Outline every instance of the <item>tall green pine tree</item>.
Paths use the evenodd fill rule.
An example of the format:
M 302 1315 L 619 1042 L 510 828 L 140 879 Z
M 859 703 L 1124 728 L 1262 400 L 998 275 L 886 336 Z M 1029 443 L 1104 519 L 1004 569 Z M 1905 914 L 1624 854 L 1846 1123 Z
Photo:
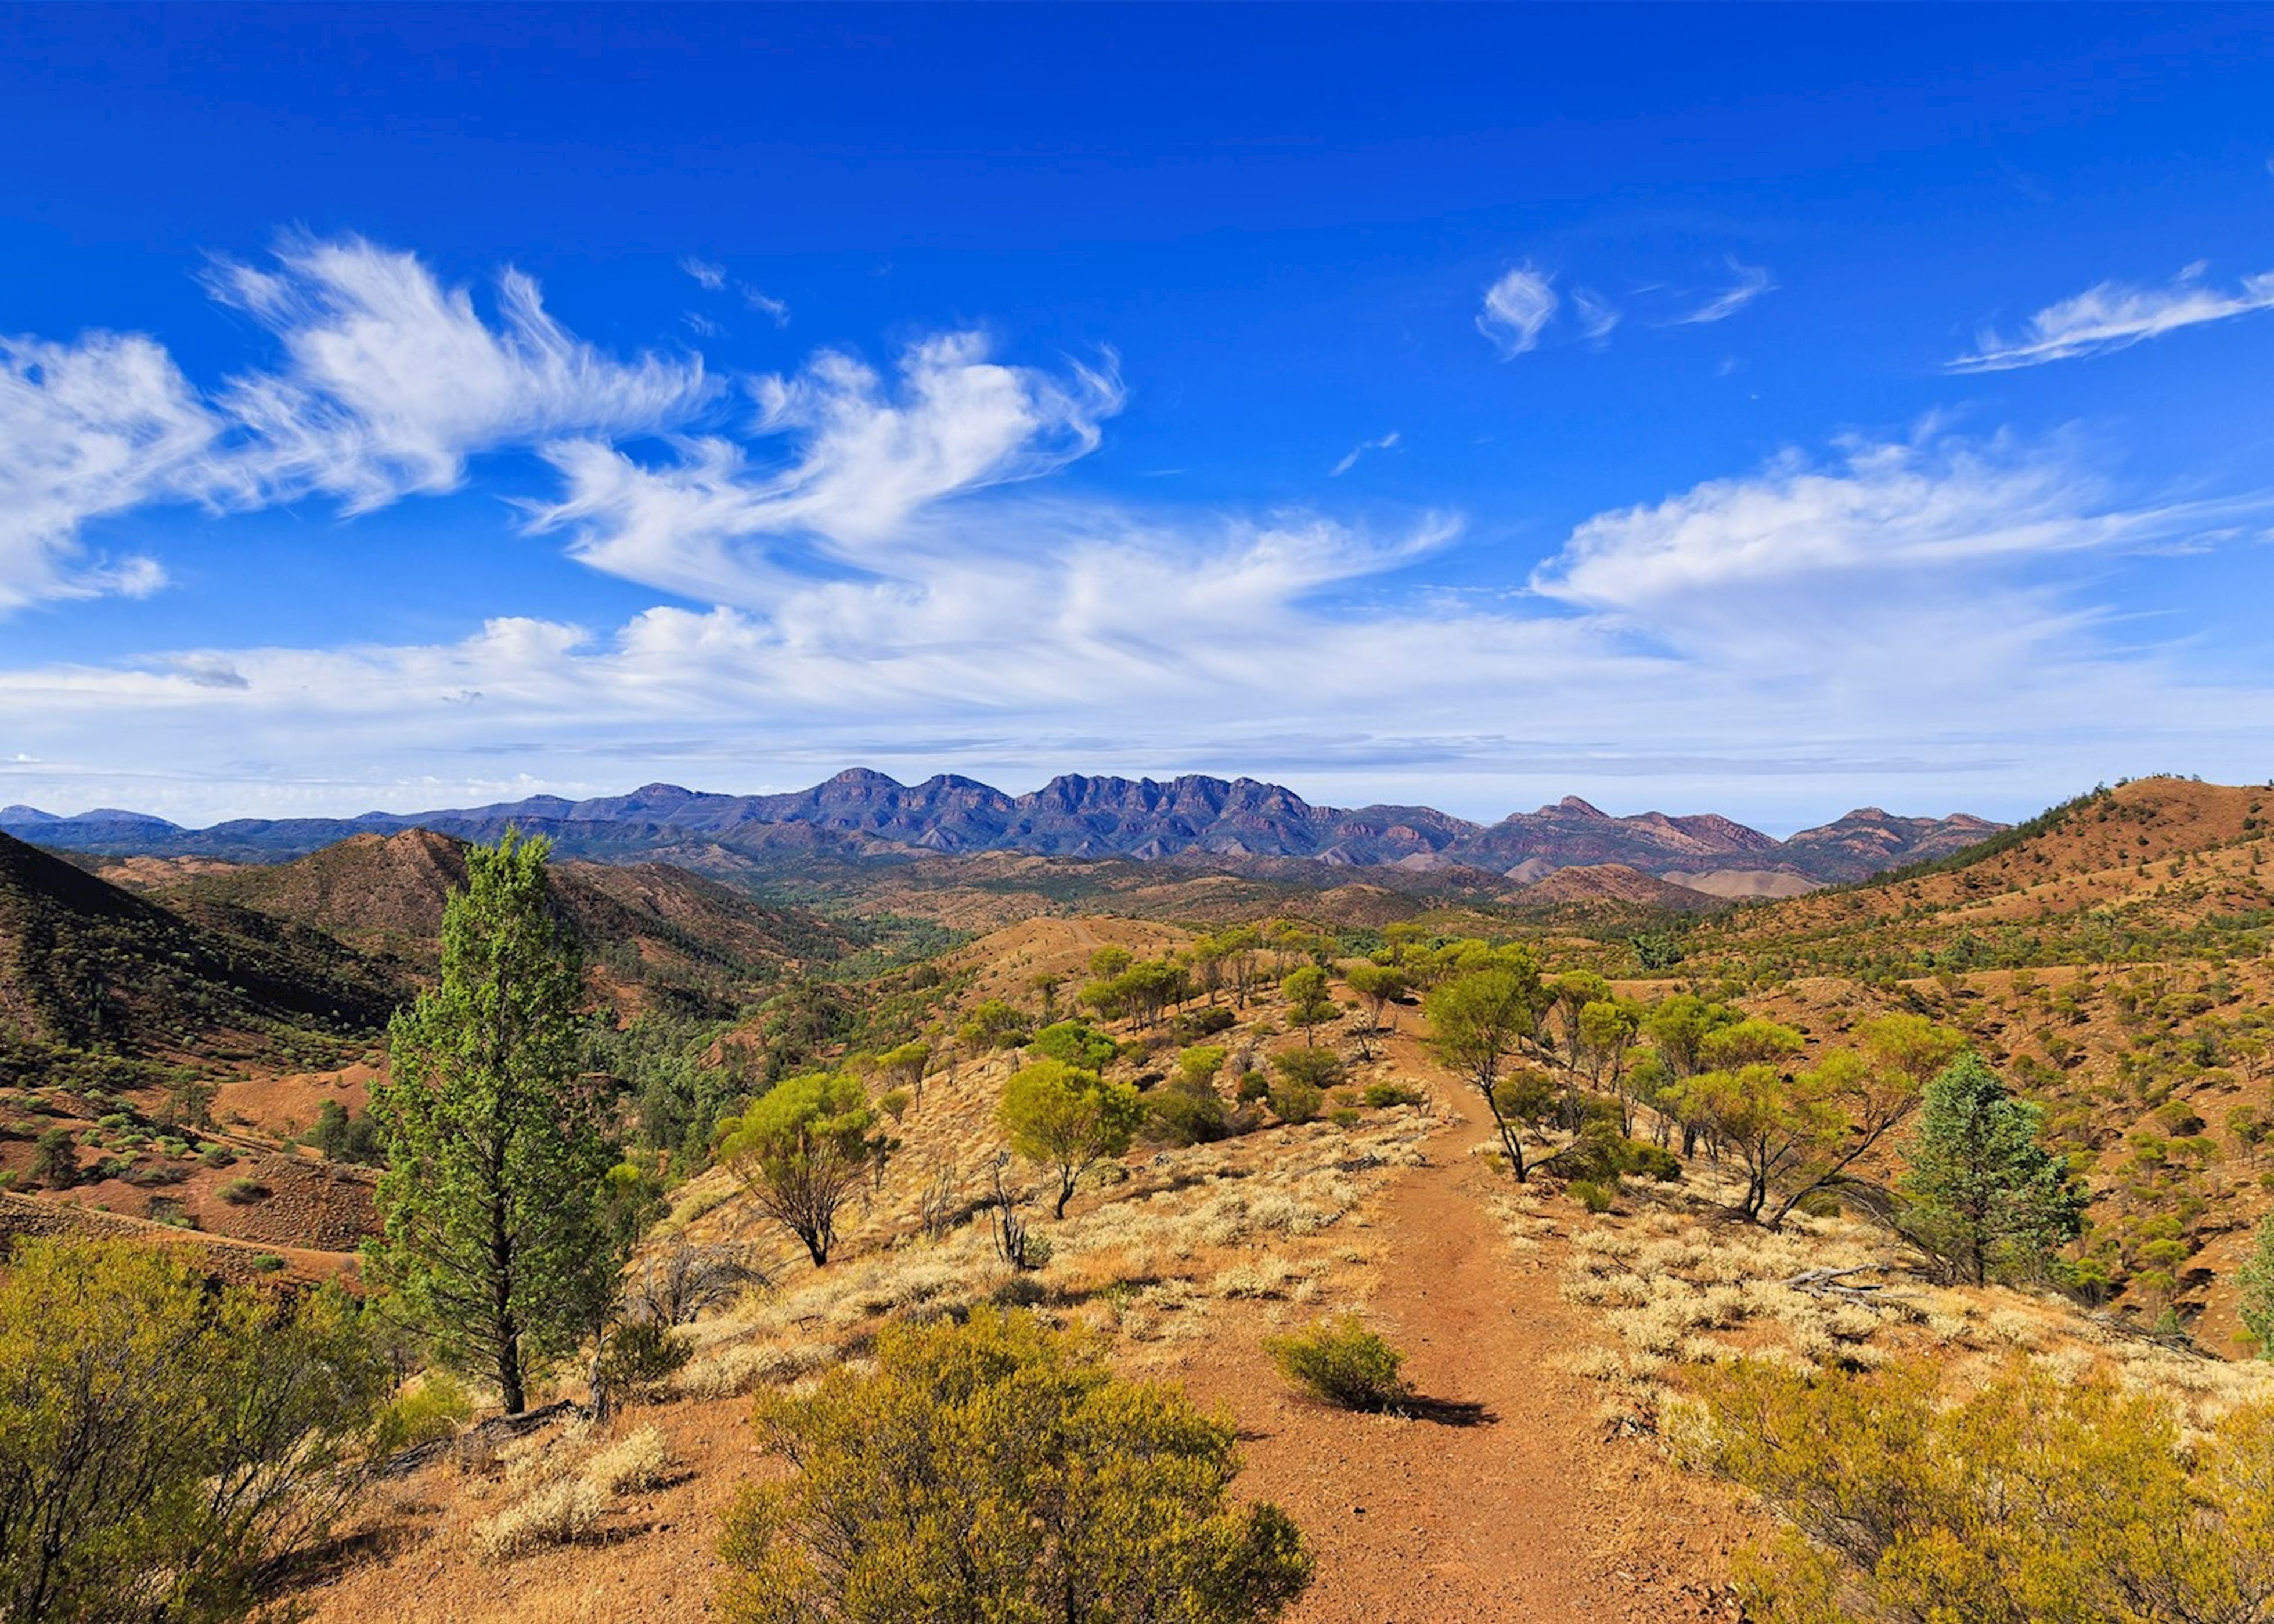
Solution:
M 501 843 L 468 851 L 468 887 L 452 895 L 444 918 L 440 981 L 393 1022 L 391 1080 L 373 1095 L 389 1165 L 377 1195 L 385 1233 L 369 1247 L 371 1271 L 426 1332 L 445 1364 L 495 1380 L 508 1415 L 523 1411 L 531 1371 L 570 1351 L 599 1323 L 612 1282 L 613 1261 L 597 1212 L 602 1180 L 615 1159 L 604 1137 L 601 1102 L 579 1084 L 583 1047 L 575 1013 L 582 982 L 576 950 L 547 909 L 547 842 L 508 830 Z
M 1951 1062 L 1927 1084 L 1909 1167 L 1898 1186 L 1911 1204 L 1904 1220 L 1905 1231 L 1966 1280 L 1983 1284 L 1994 1273 L 2032 1267 L 2081 1232 L 2087 1193 L 2071 1181 L 2067 1166 L 2043 1148 L 2041 1107 L 2017 1098 L 1980 1059 L 1969 1052 Z

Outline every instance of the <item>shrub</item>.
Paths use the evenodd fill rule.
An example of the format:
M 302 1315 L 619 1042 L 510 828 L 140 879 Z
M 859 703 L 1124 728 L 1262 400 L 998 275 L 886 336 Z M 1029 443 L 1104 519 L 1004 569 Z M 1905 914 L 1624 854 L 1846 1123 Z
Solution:
M 1615 1204 L 1615 1193 L 1614 1185 L 1590 1180 L 1577 1180 L 1568 1185 L 1568 1192 L 1590 1212 L 1599 1214 L 1609 1212 Z
M 1407 1084 L 1385 1080 L 1368 1084 L 1364 1091 L 1363 1099 L 1367 1107 L 1379 1109 L 1404 1106 L 1418 1106 L 1425 1102 L 1426 1096 L 1422 1091 Z
M 619 1325 L 611 1331 L 594 1369 L 595 1385 L 611 1394 L 639 1394 L 652 1389 L 683 1369 L 692 1354 L 692 1345 L 686 1335 L 654 1320 L 635 1319 Z
M 287 1267 L 286 1259 L 275 1253 L 265 1252 L 256 1254 L 249 1259 L 248 1266 L 260 1273 L 281 1273 Z
M 744 1621 L 1078 1618 L 1109 1624 L 1149 1620 L 1234 1624 L 1277 1617 L 1309 1582 L 1310 1562 L 1295 1527 L 1275 1505 L 1232 1506 L 1228 1491 L 1239 1467 L 1231 1421 L 1199 1413 L 1176 1389 L 1115 1378 L 1093 1337 L 1047 1330 L 1024 1313 L 981 1309 L 966 1324 L 890 1325 L 877 1336 L 874 1374 L 833 1370 L 808 1394 L 761 1399 L 757 1422 L 767 1448 L 797 1465 L 792 1479 L 747 1487 L 730 1515 L 720 1552 L 730 1571 L 720 1601 L 727 1618 Z
M 1231 1124 L 1224 1099 L 1210 1087 L 1193 1088 L 1178 1082 L 1161 1088 L 1146 1098 L 1146 1113 L 1151 1134 L 1166 1144 L 1181 1146 L 1222 1140 L 1230 1133 Z
M 417 1387 L 399 1394 L 380 1410 L 374 1434 L 374 1452 L 384 1455 L 453 1435 L 471 1415 L 472 1403 L 463 1387 L 449 1374 L 439 1371 L 427 1372 Z
M 605 1495 L 598 1485 L 582 1477 L 566 1477 L 538 1488 L 519 1502 L 475 1527 L 474 1538 L 482 1554 L 492 1561 L 502 1560 L 550 1545 L 572 1544 L 587 1537 L 597 1529 L 605 1508 Z
M 1307 1048 L 1284 1052 L 1272 1057 L 1271 1066 L 1281 1079 L 1311 1087 L 1321 1092 L 1337 1086 L 1343 1079 L 1344 1069 L 1341 1061 L 1330 1050 Z
M 1324 1100 L 1323 1092 L 1314 1085 L 1294 1080 L 1284 1078 L 1269 1086 L 1269 1101 L 1275 1114 L 1284 1122 L 1291 1124 L 1306 1123 L 1317 1118 Z
M 1323 1401 L 1344 1409 L 1373 1412 L 1389 1409 L 1411 1394 L 1400 1373 L 1405 1356 L 1352 1314 L 1318 1323 L 1307 1330 L 1265 1341 L 1264 1348 L 1284 1378 Z
M 216 1191 L 222 1200 L 232 1205 L 250 1205 L 267 1199 L 272 1194 L 268 1188 L 251 1177 L 239 1176 L 225 1182 Z
M 1340 1106 L 1327 1113 L 1327 1119 L 1336 1126 L 1346 1129 L 1357 1128 L 1363 1122 L 1363 1116 L 1355 1106 Z
M 385 1383 L 350 1298 L 326 1289 L 291 1303 L 251 1287 L 214 1287 L 169 1248 L 37 1238 L 19 1243 L 0 1287 L 0 1616 L 14 1619 L 128 1620 L 235 1618 L 250 1610 L 254 1580 L 285 1557 L 314 1543 L 360 1487 L 366 1429 Z
M 1261 1071 L 1250 1070 L 1241 1073 L 1236 1090 L 1236 1098 L 1239 1103 L 1246 1104 L 1265 1099 L 1270 1091 L 1270 1082 Z
M 1079 1019 L 1058 1022 L 1037 1031 L 1028 1047 L 1029 1053 L 1039 1058 L 1054 1059 L 1068 1066 L 1092 1071 L 1100 1070 L 1115 1060 L 1118 1048 L 1113 1039 L 1095 1030 L 1087 1023 Z
M 659 1429 L 651 1425 L 637 1429 L 592 1456 L 581 1473 L 585 1481 L 607 1493 L 621 1494 L 648 1492 L 662 1487 L 669 1481 L 674 1463 L 668 1444 Z
M 1697 1376 L 1703 1409 L 1675 1419 L 1679 1444 L 1690 1459 L 1751 1488 L 1794 1525 L 1784 1542 L 1753 1554 L 1743 1579 L 1747 1617 L 1787 1624 L 1858 1624 L 1886 1619 L 1962 1619 L 1992 1624 L 2120 1624 L 2144 1619 L 2254 1618 L 2274 1568 L 2274 1532 L 2265 1515 L 2263 1485 L 2274 1470 L 2274 1409 L 2262 1403 L 2233 1409 L 2184 1451 L 2180 1417 L 2160 1399 L 2038 1367 L 2017 1357 L 1999 1377 L 1951 1403 L 1930 1365 L 1901 1366 L 1869 1377 L 1830 1371 L 1811 1379 L 1746 1360 Z
M 1184 1014 L 1172 1022 L 1170 1028 L 1171 1036 L 1175 1041 L 1186 1042 L 1227 1031 L 1236 1023 L 1235 1015 L 1230 1007 L 1223 1005 L 1208 1005 Z

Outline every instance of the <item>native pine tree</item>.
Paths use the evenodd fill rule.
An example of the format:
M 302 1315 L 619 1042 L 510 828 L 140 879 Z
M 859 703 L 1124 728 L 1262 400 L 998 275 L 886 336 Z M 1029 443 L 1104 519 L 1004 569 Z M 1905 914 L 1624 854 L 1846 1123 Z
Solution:
M 2067 1166 L 2043 1148 L 2041 1107 L 2015 1097 L 1991 1069 L 1969 1052 L 1951 1061 L 1928 1084 L 1909 1169 L 1899 1186 L 1912 1205 L 1903 1222 L 1907 1233 L 1964 1279 L 1981 1284 L 1996 1272 L 2032 1266 L 2081 1232 L 2086 1193 L 2071 1181 Z
M 580 1081 L 584 1047 L 575 1012 L 582 985 L 577 952 L 546 903 L 547 842 L 508 830 L 501 843 L 467 852 L 468 886 L 452 895 L 445 912 L 440 982 L 395 1018 L 391 1031 L 391 1080 L 373 1095 L 390 1165 L 378 1192 L 385 1233 L 371 1248 L 373 1273 L 430 1338 L 443 1363 L 496 1381 L 507 1414 L 523 1411 L 531 1372 L 572 1350 L 603 1315 L 615 1260 L 601 1231 L 600 1182 L 616 1159 L 604 1135 L 601 1103 Z

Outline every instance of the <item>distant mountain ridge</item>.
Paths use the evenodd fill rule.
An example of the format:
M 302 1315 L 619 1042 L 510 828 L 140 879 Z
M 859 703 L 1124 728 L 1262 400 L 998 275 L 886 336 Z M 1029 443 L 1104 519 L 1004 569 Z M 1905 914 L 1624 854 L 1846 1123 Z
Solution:
M 1576 797 L 1486 826 L 1421 806 L 1374 805 L 1353 810 L 1314 806 L 1287 788 L 1252 779 L 1186 775 L 1166 781 L 1069 774 L 1015 797 L 970 778 L 944 774 L 908 786 L 872 770 L 853 768 L 802 791 L 736 797 L 656 782 L 624 795 L 576 802 L 550 796 L 477 808 L 339 819 L 240 820 L 192 830 L 146 814 L 108 809 L 64 818 L 21 805 L 0 809 L 0 830 L 49 847 L 122 855 L 203 856 L 269 862 L 300 857 L 351 835 L 421 827 L 463 839 L 493 840 L 508 824 L 552 836 L 563 854 L 613 862 L 709 846 L 744 854 L 801 853 L 862 862 L 1000 850 L 1071 857 L 1309 858 L 1334 865 L 1472 868 L 1530 881 L 1564 868 L 1618 863 L 1646 873 L 1786 872 L 1818 885 L 1853 881 L 1895 865 L 1948 855 L 2003 827 L 1976 817 L 1902 818 L 1870 807 L 1782 841 L 1716 814 L 1610 816 Z

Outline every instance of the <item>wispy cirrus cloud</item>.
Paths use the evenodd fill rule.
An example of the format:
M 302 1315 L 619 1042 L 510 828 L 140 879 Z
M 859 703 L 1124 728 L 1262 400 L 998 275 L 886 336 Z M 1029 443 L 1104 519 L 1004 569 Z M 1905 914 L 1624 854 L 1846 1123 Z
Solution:
M 447 286 L 417 257 L 352 238 L 286 240 L 268 264 L 216 261 L 206 279 L 215 297 L 252 316 L 279 344 L 282 364 L 239 372 L 209 392 L 192 384 L 162 343 L 144 334 L 92 333 L 72 344 L 26 338 L 0 341 L 0 612 L 41 600 L 156 591 L 167 578 L 156 560 L 89 556 L 80 537 L 87 524 L 146 506 L 195 502 L 215 510 L 247 510 L 328 494 L 350 514 L 463 484 L 470 457 L 585 434 L 620 437 L 673 427 L 704 412 L 720 391 L 698 357 L 614 359 L 569 333 L 546 311 L 535 283 L 509 269 L 498 279 L 493 313 L 484 314 L 469 288 Z
M 724 290 L 727 282 L 727 271 L 722 264 L 690 255 L 680 260 L 680 268 L 707 291 L 717 292 Z
M 418 257 L 348 238 L 287 243 L 271 268 L 222 261 L 208 279 L 217 297 L 245 311 L 274 333 L 287 356 L 283 367 L 234 376 L 217 395 L 216 404 L 245 434 L 238 462 L 279 501 L 312 491 L 337 496 L 350 513 L 370 510 L 408 494 L 446 492 L 462 483 L 470 456 L 580 434 L 639 435 L 681 420 L 717 394 L 699 357 L 616 359 L 569 333 L 546 311 L 535 281 L 509 268 L 498 277 L 496 319 L 484 317 L 467 288 L 445 286 Z
M 155 502 L 214 501 L 223 485 L 210 460 L 225 422 L 202 402 L 161 344 L 140 336 L 95 332 L 67 344 L 27 338 L 0 340 L 0 612 L 43 599 L 148 593 L 164 584 L 162 567 L 147 556 L 114 560 L 88 557 L 79 543 L 79 531 L 88 521 Z
M 1048 474 L 1093 450 L 1124 396 L 1111 358 L 1059 374 L 992 361 L 982 334 L 940 334 L 907 348 L 892 381 L 843 351 L 823 351 L 797 375 L 762 377 L 752 387 L 759 409 L 753 433 L 790 447 L 787 461 L 762 465 L 742 442 L 719 435 L 680 441 L 674 461 L 643 463 L 601 439 L 564 439 L 542 450 L 566 481 L 561 498 L 531 508 L 533 530 L 568 532 L 572 555 L 598 570 L 719 602 L 772 601 L 797 570 L 820 566 L 863 570 L 885 566 L 916 513 L 952 499 Z
M 1475 320 L 1480 331 L 1494 342 L 1505 359 L 1532 351 L 1560 305 L 1550 276 L 1528 264 L 1509 270 L 1485 290 L 1482 309 Z
M 2171 332 L 2274 308 L 2274 271 L 2246 276 L 2231 290 L 2216 289 L 2204 280 L 2207 266 L 2200 262 L 2185 267 L 2169 284 L 2151 288 L 2106 281 L 2035 313 L 2021 336 L 2008 339 L 1987 329 L 1979 336 L 1976 351 L 1946 363 L 1947 371 L 1977 373 L 2015 369 L 2112 352 Z
M 1351 471 L 1367 453 L 1395 449 L 1399 445 L 1401 437 L 1398 431 L 1393 429 L 1380 438 L 1360 442 L 1353 447 L 1329 470 L 1329 478 L 1338 478 Z
M 1737 313 L 1764 294 L 1773 290 L 1776 284 L 1766 268 L 1746 265 L 1732 257 L 1726 261 L 1732 278 L 1729 285 L 1683 314 L 1674 317 L 1669 325 L 1690 325 L 1718 322 Z

